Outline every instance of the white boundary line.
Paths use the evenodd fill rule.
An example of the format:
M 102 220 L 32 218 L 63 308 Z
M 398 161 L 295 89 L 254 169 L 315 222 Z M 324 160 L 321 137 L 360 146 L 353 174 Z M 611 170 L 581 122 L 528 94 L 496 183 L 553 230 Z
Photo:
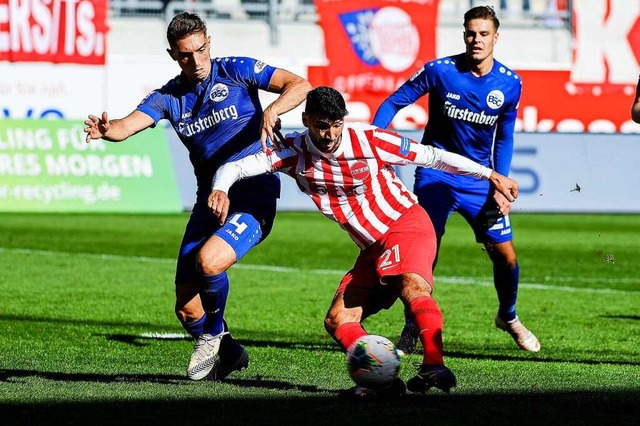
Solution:
M 10 253 L 47 256 L 84 257 L 82 258 L 151 263 L 174 264 L 176 259 L 139 256 L 131 256 L 107 254 L 81 253 L 52 251 L 32 249 L 0 247 L 0 253 Z M 296 274 L 331 275 L 343 276 L 347 270 L 319 269 L 304 269 L 266 265 L 247 264 L 239 263 L 232 267 L 236 269 L 266 271 L 271 272 Z M 558 291 L 603 294 L 617 294 L 640 295 L 640 290 L 625 290 L 575 287 L 550 285 L 545 283 L 536 283 L 520 282 L 519 287 L 522 288 L 544 290 L 554 290 Z M 640 285 L 640 278 L 601 279 L 590 277 L 565 277 L 561 278 L 545 277 L 545 282 L 571 282 L 630 283 Z M 436 284 L 441 283 L 460 285 L 469 285 L 493 287 L 493 281 L 471 277 L 441 276 L 435 275 Z

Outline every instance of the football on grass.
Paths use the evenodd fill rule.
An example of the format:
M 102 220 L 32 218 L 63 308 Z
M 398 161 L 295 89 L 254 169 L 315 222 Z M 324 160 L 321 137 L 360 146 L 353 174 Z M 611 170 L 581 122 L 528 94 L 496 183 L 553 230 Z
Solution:
M 350 376 L 354 382 L 358 385 L 372 389 L 382 389 L 388 387 L 397 376 L 400 368 L 400 358 L 394 344 L 385 337 L 376 335 L 367 335 L 358 339 L 348 350 L 346 356 L 347 368 Z

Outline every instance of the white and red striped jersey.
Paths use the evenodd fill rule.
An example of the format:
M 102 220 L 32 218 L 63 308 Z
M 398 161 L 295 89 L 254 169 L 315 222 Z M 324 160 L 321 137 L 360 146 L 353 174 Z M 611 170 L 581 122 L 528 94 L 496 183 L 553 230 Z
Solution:
M 341 142 L 335 153 L 325 154 L 316 149 L 306 131 L 286 135 L 285 148 L 279 151 L 262 152 L 225 165 L 217 171 L 212 188 L 226 192 L 236 180 L 268 172 L 283 172 L 294 178 L 299 188 L 310 197 L 323 214 L 340 225 L 361 249 L 371 245 L 387 232 L 391 224 L 418 201 L 416 196 L 408 190 L 397 176 L 392 166 L 412 164 L 438 169 L 452 173 L 470 175 L 486 179 L 491 175 L 491 170 L 461 156 L 418 143 L 406 137 L 370 125 L 354 123 L 344 125 Z

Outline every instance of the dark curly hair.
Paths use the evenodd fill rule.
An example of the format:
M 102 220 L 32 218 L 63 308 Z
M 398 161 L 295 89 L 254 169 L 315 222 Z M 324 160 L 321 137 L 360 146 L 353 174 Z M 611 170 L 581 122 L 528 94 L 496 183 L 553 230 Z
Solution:
M 307 114 L 327 118 L 331 120 L 338 120 L 344 118 L 348 113 L 344 99 L 340 92 L 330 87 L 324 86 L 319 86 L 307 93 L 305 111 Z
M 464 20 L 463 25 L 465 30 L 469 21 L 475 19 L 482 19 L 491 20 L 494 24 L 495 30 L 497 31 L 499 27 L 500 23 L 492 6 L 477 6 L 467 11 L 464 15 Z
M 183 12 L 174 16 L 167 28 L 167 39 L 170 46 L 174 47 L 178 41 L 189 35 L 194 34 L 203 33 L 206 37 L 207 33 L 207 29 L 206 24 L 197 14 L 188 12 Z

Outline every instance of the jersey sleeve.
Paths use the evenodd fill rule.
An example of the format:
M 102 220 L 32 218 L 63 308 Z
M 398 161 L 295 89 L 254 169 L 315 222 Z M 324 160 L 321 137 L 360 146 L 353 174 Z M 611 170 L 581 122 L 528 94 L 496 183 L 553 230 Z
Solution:
M 247 57 L 231 57 L 222 59 L 226 64 L 230 64 L 228 67 L 229 77 L 235 80 L 258 88 L 262 90 L 268 90 L 270 81 L 276 69 L 276 68 L 256 59 Z
M 398 111 L 407 106 L 416 102 L 421 97 L 428 93 L 430 89 L 426 66 L 421 69 L 402 85 L 383 102 L 378 109 L 374 117 L 372 124 L 381 128 L 388 128 Z
M 219 190 L 228 193 L 230 187 L 236 182 L 242 179 L 267 173 L 272 171 L 271 162 L 268 157 L 263 151 L 257 153 L 236 161 L 227 163 L 220 167 L 214 175 L 212 186 L 212 190 Z
M 230 187 L 236 182 L 243 179 L 277 171 L 287 172 L 291 170 L 297 153 L 292 149 L 284 149 L 279 151 L 268 150 L 267 153 L 261 151 L 253 155 L 248 156 L 240 160 L 227 163 L 220 167 L 214 176 L 212 184 L 212 190 L 219 190 L 228 193 Z
M 514 97 L 508 108 L 500 116 L 497 123 L 493 154 L 493 167 L 499 173 L 508 176 L 512 159 L 514 146 L 514 133 L 518 107 L 522 89 L 521 80 L 518 80 L 519 84 L 512 92 Z
M 416 165 L 435 169 L 454 174 L 474 176 L 480 179 L 488 179 L 491 174 L 492 170 L 460 155 L 429 146 L 422 145 L 411 139 L 392 132 L 376 128 L 371 139 L 376 150 L 376 154 L 383 163 L 394 165 Z
M 138 110 L 144 113 L 152 118 L 155 126 L 161 119 L 168 118 L 168 102 L 167 97 L 162 94 L 160 90 L 154 90 L 145 97 L 136 108 Z
M 450 152 L 428 145 L 418 145 L 419 149 L 418 154 L 414 163 L 417 165 L 434 169 L 449 173 L 460 175 L 465 175 L 487 180 L 492 175 L 492 169 L 481 165 L 467 158 L 455 153 Z

